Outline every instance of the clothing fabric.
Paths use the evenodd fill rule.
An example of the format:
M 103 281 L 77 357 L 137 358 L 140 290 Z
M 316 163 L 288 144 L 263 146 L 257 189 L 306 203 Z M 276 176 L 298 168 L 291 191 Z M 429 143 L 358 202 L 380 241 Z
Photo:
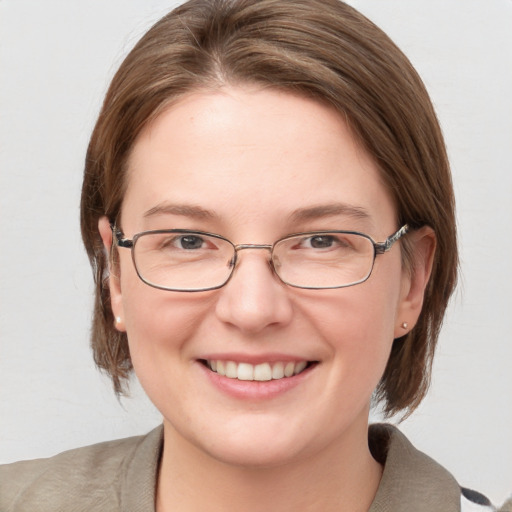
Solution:
M 26 461 L 0 466 L 0 512 L 113 512 L 154 512 L 156 478 L 163 445 L 163 428 L 159 427 L 145 436 L 103 443 L 68 451 L 51 458 Z M 369 443 L 373 456 L 384 465 L 383 476 L 373 503 L 369 512 L 489 512 L 496 511 L 485 497 L 473 491 L 461 488 L 451 474 L 430 458 L 415 448 L 398 429 L 385 423 L 370 426 Z

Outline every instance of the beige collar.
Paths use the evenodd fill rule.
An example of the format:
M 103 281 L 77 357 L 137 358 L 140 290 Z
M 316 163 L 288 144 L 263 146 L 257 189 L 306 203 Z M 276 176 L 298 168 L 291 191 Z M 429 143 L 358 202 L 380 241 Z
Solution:
M 384 472 L 375 498 L 369 512 L 432 512 L 436 511 L 449 512 L 455 512 L 460 510 L 460 488 L 453 476 L 441 466 L 429 457 L 415 448 L 397 428 L 387 424 L 376 424 L 370 426 L 369 435 L 369 443 L 372 453 L 377 460 L 384 464 Z

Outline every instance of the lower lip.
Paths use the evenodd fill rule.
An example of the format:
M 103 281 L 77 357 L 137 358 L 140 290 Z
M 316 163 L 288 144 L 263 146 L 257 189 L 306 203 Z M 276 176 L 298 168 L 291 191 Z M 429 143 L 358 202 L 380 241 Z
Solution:
M 222 376 L 212 371 L 203 364 L 198 362 L 199 365 L 206 376 L 213 385 L 222 392 L 232 397 L 247 400 L 268 400 L 284 394 L 297 386 L 307 378 L 317 365 L 312 365 L 297 375 L 268 381 L 245 381 Z

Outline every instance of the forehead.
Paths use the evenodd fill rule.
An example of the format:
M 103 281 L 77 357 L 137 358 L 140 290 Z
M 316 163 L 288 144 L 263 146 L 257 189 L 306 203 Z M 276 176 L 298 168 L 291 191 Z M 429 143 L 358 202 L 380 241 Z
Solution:
M 174 204 L 202 209 L 222 219 L 236 218 L 238 222 L 248 222 L 258 218 L 274 222 L 277 217 L 289 216 L 301 209 L 313 209 L 328 205 L 341 204 L 366 213 L 372 223 L 382 216 L 394 218 L 394 210 L 391 199 L 380 179 L 378 168 L 371 158 L 356 142 L 342 116 L 333 109 L 316 101 L 295 95 L 267 89 L 226 87 L 214 92 L 196 92 L 185 97 L 162 113 L 141 133 L 135 144 L 129 162 L 128 185 L 123 207 L 123 217 L 144 217 L 150 211 L 156 212 L 161 204 Z

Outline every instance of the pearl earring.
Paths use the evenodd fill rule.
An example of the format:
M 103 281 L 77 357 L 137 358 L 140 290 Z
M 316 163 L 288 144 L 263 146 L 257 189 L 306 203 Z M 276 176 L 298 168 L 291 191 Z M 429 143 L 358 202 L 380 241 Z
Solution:
M 121 317 L 118 316 L 115 318 L 115 322 L 118 324 L 120 324 L 122 321 Z
M 403 329 L 407 329 L 408 328 L 408 324 L 407 322 L 403 322 L 401 325 L 401 326 Z

